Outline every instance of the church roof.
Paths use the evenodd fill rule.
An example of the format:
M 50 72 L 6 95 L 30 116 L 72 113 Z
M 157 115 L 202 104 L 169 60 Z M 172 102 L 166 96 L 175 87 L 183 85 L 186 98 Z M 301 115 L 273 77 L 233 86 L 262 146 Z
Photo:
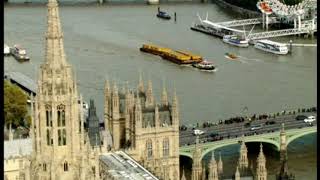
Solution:
M 90 100 L 89 113 L 89 115 L 87 119 L 88 126 L 87 124 L 88 129 L 88 133 L 90 142 L 90 145 L 93 146 L 100 145 L 101 143 L 100 131 L 100 127 L 99 120 L 96 114 L 96 109 L 94 105 L 94 101 L 92 100 Z
M 4 159 L 8 159 L 11 157 L 22 155 L 31 155 L 32 151 L 32 139 L 30 138 L 26 138 L 28 139 L 16 139 L 9 141 L 4 141 Z
M 5 76 L 4 74 L 5 79 L 9 79 L 9 80 L 14 82 L 18 84 L 26 89 L 31 92 L 36 93 L 37 87 L 37 86 L 34 80 L 27 76 L 19 72 L 5 72 Z

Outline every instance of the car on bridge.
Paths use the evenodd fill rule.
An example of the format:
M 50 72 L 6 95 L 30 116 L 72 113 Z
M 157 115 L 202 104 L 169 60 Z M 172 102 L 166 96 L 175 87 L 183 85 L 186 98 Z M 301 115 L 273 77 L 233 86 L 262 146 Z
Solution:
M 303 115 L 298 115 L 297 117 L 296 115 L 296 120 L 304 120 L 308 118 L 307 116 Z
M 257 130 L 262 128 L 262 125 L 252 125 L 250 129 L 252 131 Z
M 204 131 L 198 129 L 194 129 L 193 131 L 193 135 L 201 135 L 205 133 Z
M 265 125 L 271 125 L 276 123 L 276 122 L 272 120 L 271 121 L 267 121 L 266 120 Z
M 315 116 L 309 116 L 308 118 L 304 119 L 304 122 L 309 123 L 311 123 L 315 121 L 316 120 Z

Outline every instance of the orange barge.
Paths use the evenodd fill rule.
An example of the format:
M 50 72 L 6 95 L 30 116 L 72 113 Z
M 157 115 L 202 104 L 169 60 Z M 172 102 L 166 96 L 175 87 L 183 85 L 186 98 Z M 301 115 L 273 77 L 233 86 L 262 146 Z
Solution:
M 171 49 L 167 48 L 160 47 L 153 45 L 148 45 L 144 44 L 140 49 L 140 51 L 141 51 L 157 55 L 161 56 L 162 58 L 178 64 L 189 64 L 198 63 L 203 61 L 203 59 L 201 56 L 192 54 L 188 52 L 180 51 L 175 51 Z

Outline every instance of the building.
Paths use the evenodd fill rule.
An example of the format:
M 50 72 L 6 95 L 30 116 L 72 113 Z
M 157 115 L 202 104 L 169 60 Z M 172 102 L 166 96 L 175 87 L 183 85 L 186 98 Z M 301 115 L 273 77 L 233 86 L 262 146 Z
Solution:
M 105 128 L 110 130 L 112 136 L 113 146 L 114 150 L 123 150 L 128 154 L 161 179 L 175 179 L 175 177 L 179 177 L 179 113 L 178 100 L 175 93 L 174 94 L 172 104 L 168 102 L 167 90 L 163 88 L 160 104 L 157 104 L 153 95 L 152 84 L 149 80 L 146 91 L 144 88 L 144 84 L 141 75 L 137 89 L 138 90 L 131 90 L 126 87 L 119 91 L 116 84 L 113 84 L 113 88 L 111 89 L 107 80 L 105 86 Z
M 19 153 L 13 146 L 19 141 L 13 141 L 11 129 L 10 138 L 11 142 L 5 143 L 5 177 L 9 180 L 18 178 L 22 180 L 70 180 L 74 179 L 85 180 L 95 180 L 108 178 L 117 179 L 124 179 L 120 176 L 112 176 L 120 168 L 119 173 L 126 177 L 125 172 L 133 172 L 142 173 L 152 179 L 157 179 L 154 175 L 140 165 L 139 162 L 163 179 L 174 179 L 179 173 L 179 120 L 177 99 L 174 95 L 172 106 L 168 102 L 165 91 L 163 92 L 162 103 L 157 105 L 152 95 L 152 85 L 150 81 L 147 92 L 142 91 L 144 85 L 139 84 L 139 90 L 136 94 L 128 90 L 124 93 L 118 92 L 115 85 L 112 92 L 108 91 L 108 86 L 106 86 L 106 93 L 107 105 L 110 109 L 106 108 L 113 118 L 106 119 L 104 132 L 100 127 L 93 100 L 90 101 L 89 115 L 85 127 L 85 119 L 83 113 L 83 100 L 77 89 L 76 77 L 70 64 L 67 62 L 63 44 L 63 35 L 59 15 L 58 4 L 56 0 L 48 0 L 48 18 L 46 38 L 45 61 L 40 67 L 39 78 L 37 82 L 36 97 L 31 94 L 30 100 L 32 117 L 30 132 L 30 139 L 26 142 L 19 140 L 25 147 L 25 152 L 20 149 Z M 113 143 L 108 142 L 107 134 L 108 129 L 112 131 Z M 118 149 L 123 149 L 127 152 L 112 152 Z M 123 166 L 114 166 L 118 160 Z

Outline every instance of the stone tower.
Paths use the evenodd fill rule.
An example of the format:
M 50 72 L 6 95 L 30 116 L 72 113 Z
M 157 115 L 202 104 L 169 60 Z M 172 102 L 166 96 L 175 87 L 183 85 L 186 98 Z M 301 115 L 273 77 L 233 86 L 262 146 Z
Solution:
M 248 169 L 248 164 L 247 149 L 245 142 L 242 139 L 240 149 L 240 155 L 239 159 L 238 164 L 240 171 L 244 171 Z
M 202 171 L 201 162 L 201 148 L 199 146 L 199 136 L 196 136 L 196 138 L 195 151 L 194 151 L 192 159 L 193 159 L 192 168 L 192 178 L 190 179 L 195 180 L 201 180 Z
M 282 123 L 282 127 L 280 133 L 280 170 L 278 175 L 277 173 L 277 180 L 293 180 L 295 179 L 293 175 L 291 174 L 289 174 L 287 160 L 287 150 L 286 139 L 286 135 L 284 127 L 284 123 Z
M 214 154 L 214 150 L 212 153 L 212 155 L 209 165 L 209 171 L 208 180 L 218 180 L 218 173 L 217 164 L 215 160 Z
M 266 163 L 266 159 L 263 152 L 263 147 L 261 142 L 260 146 L 260 150 L 257 160 L 256 177 L 257 180 L 267 180 L 267 174 Z
M 31 174 L 31 179 L 49 179 L 53 180 L 74 179 L 88 179 L 88 177 L 97 178 L 96 173 L 89 172 L 92 167 L 99 171 L 97 164 L 92 162 L 88 159 L 88 152 L 85 147 L 90 143 L 84 144 L 85 136 L 84 123 L 82 113 L 82 109 L 78 102 L 82 105 L 82 100 L 78 94 L 76 81 L 71 66 L 66 60 L 63 42 L 63 35 L 59 15 L 58 4 L 56 0 L 49 0 L 48 5 L 48 16 L 46 39 L 45 58 L 45 62 L 40 66 L 40 70 L 38 82 L 37 95 L 35 99 L 35 105 L 31 108 L 34 110 L 31 125 L 31 136 L 33 139 L 33 151 L 30 168 Z M 87 162 L 86 167 L 80 162 Z
M 130 89 L 126 87 L 120 92 L 114 83 L 111 91 L 107 80 L 105 87 L 105 121 L 108 125 L 105 127 L 110 131 L 113 142 L 113 150 L 123 150 L 137 161 L 142 164 L 150 171 L 160 178 L 165 179 L 174 179 L 179 176 L 179 112 L 178 99 L 175 92 L 174 93 L 172 103 L 169 104 L 166 90 L 164 87 L 162 92 L 161 103 L 158 105 L 154 97 L 152 87 L 152 83 L 149 79 L 147 87 L 145 91 L 143 80 L 140 74 L 139 83 L 136 89 Z

